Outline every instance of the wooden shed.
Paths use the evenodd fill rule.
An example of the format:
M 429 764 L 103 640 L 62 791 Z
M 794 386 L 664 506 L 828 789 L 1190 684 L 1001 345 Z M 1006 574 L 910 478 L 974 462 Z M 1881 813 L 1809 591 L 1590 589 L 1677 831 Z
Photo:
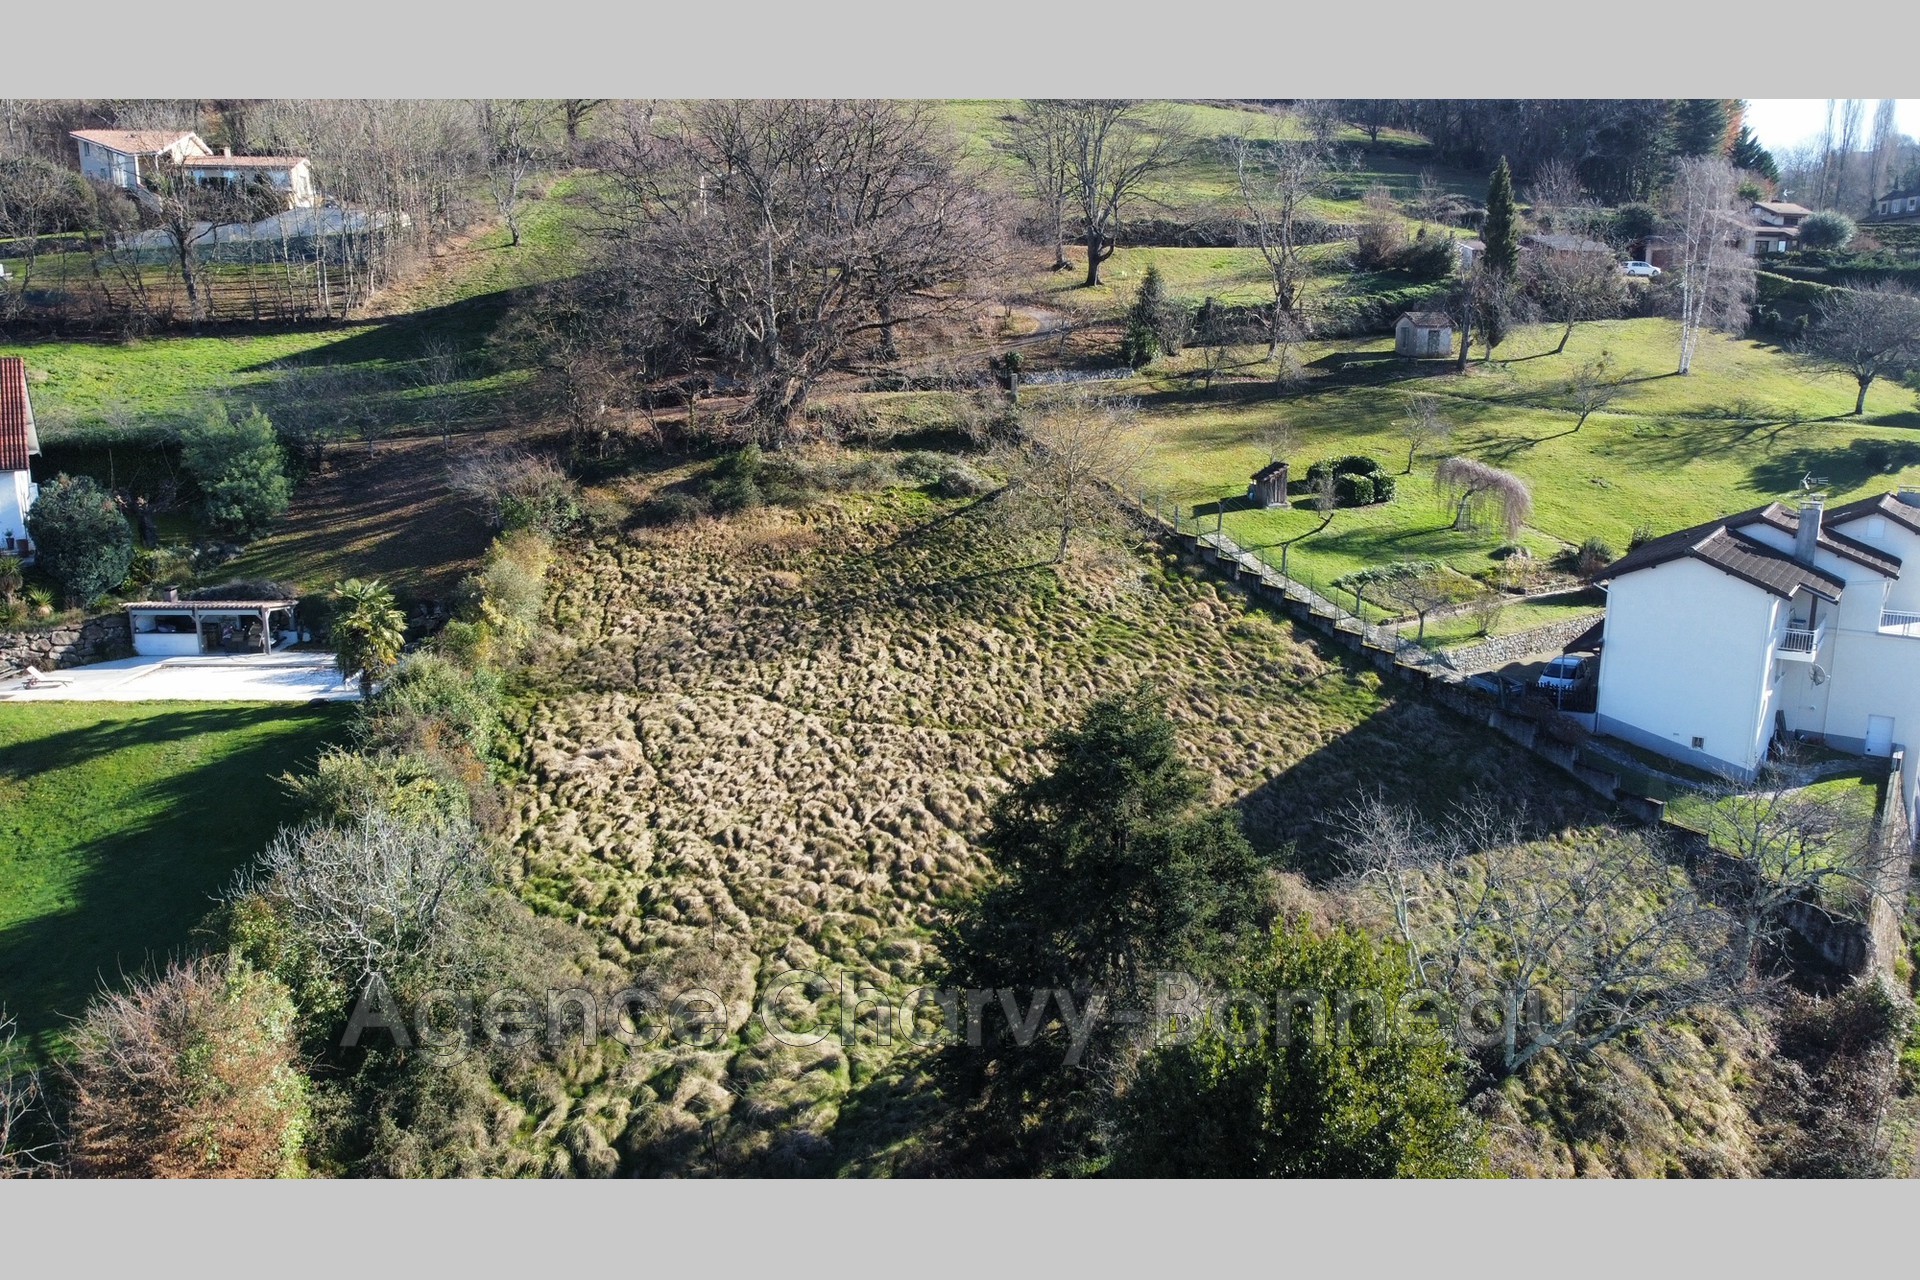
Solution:
M 1289 464 L 1284 461 L 1273 461 L 1254 474 L 1248 492 L 1248 500 L 1260 508 L 1285 508 L 1289 506 L 1288 489 L 1290 478 Z

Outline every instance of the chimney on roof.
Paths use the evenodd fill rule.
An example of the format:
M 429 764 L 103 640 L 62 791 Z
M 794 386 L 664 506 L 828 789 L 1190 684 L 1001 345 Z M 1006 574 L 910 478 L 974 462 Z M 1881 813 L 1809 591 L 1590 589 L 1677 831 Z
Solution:
M 179 595 L 177 587 L 166 587 L 164 597 L 166 602 L 171 603 L 178 601 Z
M 222 151 L 223 158 L 231 158 L 232 155 L 231 146 L 223 146 Z
M 1824 512 L 1824 494 L 1808 494 L 1803 497 L 1799 507 L 1794 555 L 1796 560 L 1805 565 L 1813 566 Z

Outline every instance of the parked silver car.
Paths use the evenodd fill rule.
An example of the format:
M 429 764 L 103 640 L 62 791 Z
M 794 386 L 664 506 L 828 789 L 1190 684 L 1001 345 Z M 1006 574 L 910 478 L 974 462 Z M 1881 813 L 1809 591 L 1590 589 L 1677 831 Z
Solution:
M 1652 278 L 1662 275 L 1662 269 L 1642 260 L 1630 260 L 1623 264 L 1623 273 L 1630 277 Z
M 1593 683 L 1596 663 L 1591 657 L 1584 655 L 1564 655 L 1550 661 L 1535 682 L 1535 687 L 1544 691 L 1563 694 L 1586 688 Z

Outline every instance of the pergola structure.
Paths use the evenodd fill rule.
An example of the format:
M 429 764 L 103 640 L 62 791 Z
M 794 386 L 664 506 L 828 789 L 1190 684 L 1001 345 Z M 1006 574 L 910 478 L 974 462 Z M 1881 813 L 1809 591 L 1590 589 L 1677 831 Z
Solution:
M 184 656 L 205 654 L 270 653 L 276 646 L 292 642 L 294 635 L 294 599 L 269 600 L 181 600 L 133 602 L 126 605 L 135 653 L 144 656 Z

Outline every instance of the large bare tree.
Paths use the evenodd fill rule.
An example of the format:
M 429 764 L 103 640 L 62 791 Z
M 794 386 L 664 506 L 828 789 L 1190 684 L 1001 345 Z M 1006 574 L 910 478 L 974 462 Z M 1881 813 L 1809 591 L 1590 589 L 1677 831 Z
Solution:
M 1077 215 L 1087 260 L 1085 286 L 1098 286 L 1100 266 L 1113 254 L 1127 213 L 1146 199 L 1149 184 L 1177 161 L 1187 140 L 1184 126 L 1168 106 L 1124 99 L 1079 99 L 1054 101 L 1065 145 L 1068 188 Z
M 1276 357 L 1292 318 L 1298 330 L 1306 329 L 1303 299 L 1313 271 L 1305 253 L 1308 203 L 1331 193 L 1343 171 L 1333 151 L 1312 140 L 1287 140 L 1276 135 L 1262 140 L 1243 135 L 1229 143 L 1228 151 L 1234 166 L 1243 217 L 1267 268 L 1273 301 L 1269 324 L 1268 359 Z
M 544 126 L 549 113 L 548 104 L 519 99 L 474 101 L 476 125 L 481 144 L 481 171 L 491 201 L 510 234 L 509 247 L 516 247 L 522 242 L 518 210 L 527 183 L 548 152 Z
M 1677 373 L 1689 374 L 1701 334 L 1708 329 L 1731 329 L 1745 324 L 1755 284 L 1753 262 L 1744 245 L 1745 225 L 1737 196 L 1738 174 L 1724 158 L 1689 157 L 1678 162 L 1667 195 L 1667 211 L 1677 242 L 1677 303 L 1681 337 Z
M 776 101 L 701 101 L 627 113 L 606 149 L 608 247 L 613 266 L 632 284 L 627 296 L 655 317 L 659 327 L 744 384 L 767 445 L 780 445 L 819 379 L 862 339 L 887 340 L 896 326 L 970 304 L 953 285 L 984 266 L 993 249 L 985 195 L 960 169 L 957 152 L 930 106 L 914 102 Z
M 1398 433 L 1408 446 L 1408 460 L 1404 474 L 1411 474 L 1419 451 L 1425 447 L 1443 442 L 1451 436 L 1453 427 L 1444 415 L 1440 397 L 1428 392 L 1413 392 L 1406 397 L 1406 415 L 1396 421 Z
M 1028 100 L 1009 129 L 1008 147 L 1021 165 L 1027 192 L 1051 228 L 1055 257 L 1052 269 L 1059 272 L 1070 266 L 1064 252 L 1071 177 L 1068 157 L 1073 135 L 1073 120 L 1069 104 L 1052 100 Z
M 1897 379 L 1920 367 L 1920 298 L 1892 283 L 1883 281 L 1855 289 L 1838 289 L 1827 293 L 1819 304 L 1805 341 L 1806 353 L 1823 365 L 1844 371 L 1855 379 L 1858 390 L 1853 414 L 1863 414 L 1866 393 L 1873 382 L 1882 377 Z

